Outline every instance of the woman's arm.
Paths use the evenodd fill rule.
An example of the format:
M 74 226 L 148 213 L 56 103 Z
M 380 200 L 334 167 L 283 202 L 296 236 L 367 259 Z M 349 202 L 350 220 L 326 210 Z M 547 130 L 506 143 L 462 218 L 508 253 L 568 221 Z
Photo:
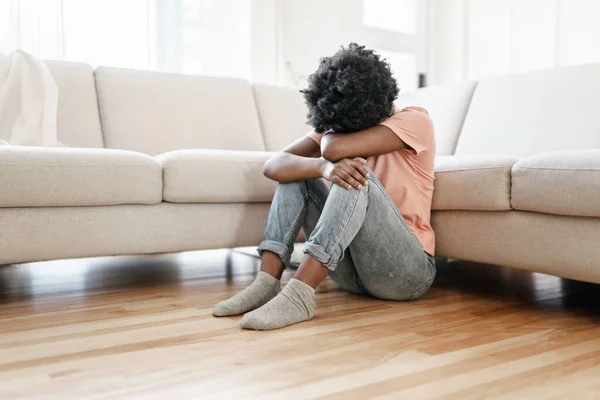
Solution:
M 347 189 L 353 187 L 360 189 L 362 185 L 366 184 L 368 174 L 365 168 L 366 160 L 360 158 L 343 160 L 333 163 L 321 157 L 320 146 L 313 140 L 308 137 L 303 137 L 292 144 L 266 161 L 263 170 L 264 176 L 281 183 L 286 183 L 322 177 Z
M 310 138 L 305 136 L 299 139 L 266 161 L 263 170 L 264 176 L 281 183 L 285 183 L 322 177 L 324 169 L 328 161 L 321 157 L 321 151 L 319 145 Z
M 351 133 L 338 134 L 334 133 L 325 134 L 322 139 L 321 144 L 321 151 L 324 158 L 332 162 L 336 162 L 344 158 L 348 158 L 361 157 L 365 158 L 395 151 L 406 148 L 410 148 L 388 127 L 382 125 L 378 125 L 362 131 Z

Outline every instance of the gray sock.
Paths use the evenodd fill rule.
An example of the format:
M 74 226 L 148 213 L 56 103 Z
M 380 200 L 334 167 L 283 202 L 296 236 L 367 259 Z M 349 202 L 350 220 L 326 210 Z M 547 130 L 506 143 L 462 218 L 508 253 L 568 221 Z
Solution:
M 271 275 L 262 271 L 259 271 L 254 281 L 246 288 L 231 298 L 216 304 L 213 310 L 213 315 L 218 317 L 225 316 L 239 315 L 255 309 L 265 304 L 277 295 L 281 289 L 279 280 Z
M 268 330 L 280 328 L 300 322 L 312 319 L 314 316 L 316 308 L 315 299 L 315 290 L 304 282 L 296 279 L 291 279 L 281 292 L 274 298 L 263 306 L 249 313 L 245 314 L 241 321 L 241 327 L 246 329 L 263 330 Z

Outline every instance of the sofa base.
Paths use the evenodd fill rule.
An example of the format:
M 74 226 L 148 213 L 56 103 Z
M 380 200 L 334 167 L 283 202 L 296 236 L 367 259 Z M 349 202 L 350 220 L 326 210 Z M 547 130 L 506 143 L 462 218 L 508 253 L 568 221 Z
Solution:
M 84 207 L 0 208 L 0 264 L 6 264 L 85 257 L 163 253 L 220 248 L 228 248 L 255 245 L 261 242 L 270 203 L 174 204 L 164 202 L 156 205 L 131 205 Z
M 166 253 L 209 249 L 254 246 L 261 242 L 270 203 L 176 204 L 164 202 L 156 205 L 128 205 L 97 207 L 0 208 L 0 264 L 6 264 L 85 257 Z M 507 266 L 600 284 L 600 218 L 562 216 L 520 211 L 435 211 L 431 217 L 436 235 L 436 255 L 441 257 Z
M 600 283 L 600 218 L 563 216 L 521 211 L 491 212 L 461 211 L 437 211 L 432 214 L 432 222 L 436 237 L 436 255 L 456 259 L 507 266 L 578 280 L 596 283 Z

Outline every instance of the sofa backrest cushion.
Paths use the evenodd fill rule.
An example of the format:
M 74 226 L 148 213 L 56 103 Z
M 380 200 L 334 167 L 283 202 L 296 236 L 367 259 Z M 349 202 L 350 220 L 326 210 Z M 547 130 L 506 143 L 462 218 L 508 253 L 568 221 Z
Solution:
M 477 154 L 489 154 L 517 156 L 526 156 L 549 151 L 600 147 L 600 113 L 597 108 L 600 103 L 600 64 L 589 64 L 547 70 L 502 76 L 485 79 L 479 82 L 473 97 L 456 150 L 456 155 Z
M 265 150 L 257 112 L 250 84 L 243 80 L 226 78 L 180 75 L 105 67 L 96 69 L 96 81 L 102 126 L 106 148 L 133 150 L 152 155 L 175 150 L 192 148 L 238 150 Z
M 307 108 L 301 94 L 297 89 L 275 86 L 264 84 L 252 84 L 258 110 L 266 147 L 267 151 L 277 151 L 281 150 L 289 144 L 306 134 L 311 128 L 307 123 Z
M 438 155 L 453 155 L 475 85 L 474 81 L 426 88 L 407 94 L 401 94 L 395 103 L 397 108 L 403 108 L 409 106 L 420 106 L 426 108 L 434 121 Z M 298 90 L 294 89 L 260 84 L 255 84 L 253 87 L 268 152 L 280 150 L 309 131 L 311 127 L 306 124 L 307 118 L 307 111 L 304 100 Z
M 100 123 L 93 70 L 89 65 L 76 63 L 57 61 L 45 61 L 48 68 L 58 88 L 59 93 L 57 123 L 58 141 L 69 147 L 102 148 L 103 144 L 102 132 Z
M 406 94 L 401 94 L 395 103 L 397 110 L 409 106 L 419 106 L 424 108 L 429 112 L 434 124 L 436 143 L 436 155 L 450 155 L 454 154 L 456 145 L 471 98 L 475 86 L 475 82 L 463 82 L 461 83 L 454 83 L 420 89 L 414 92 Z

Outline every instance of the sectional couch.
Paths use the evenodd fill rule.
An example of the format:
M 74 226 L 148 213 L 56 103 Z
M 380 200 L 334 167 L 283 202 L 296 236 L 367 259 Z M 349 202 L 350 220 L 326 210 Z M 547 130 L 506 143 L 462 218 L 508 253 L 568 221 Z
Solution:
M 59 139 L 67 147 L 47 148 L 0 146 L 0 264 L 95 256 L 159 253 L 258 245 L 276 184 L 262 176 L 262 164 L 270 155 L 306 132 L 304 103 L 296 90 L 233 79 L 175 75 L 102 67 L 95 70 L 81 63 L 47 62 L 60 91 L 58 123 Z M 399 98 L 396 106 L 419 105 L 427 108 L 435 122 L 438 151 L 432 219 L 437 238 L 437 256 L 510 266 L 591 282 L 600 282 L 600 149 L 600 65 L 583 65 L 426 88 Z

